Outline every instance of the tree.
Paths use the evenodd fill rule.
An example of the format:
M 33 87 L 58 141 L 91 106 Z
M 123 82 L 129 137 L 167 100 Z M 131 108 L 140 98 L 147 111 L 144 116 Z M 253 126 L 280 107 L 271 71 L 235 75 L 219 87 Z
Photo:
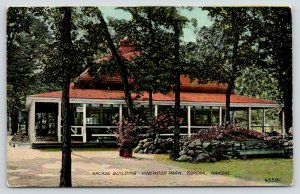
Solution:
M 62 119 L 63 123 L 62 144 L 62 164 L 60 180 L 60 187 L 72 187 L 71 168 L 71 137 L 70 114 L 69 92 L 70 80 L 70 75 L 69 70 L 72 64 L 71 48 L 72 44 L 71 33 L 71 13 L 72 11 L 70 7 L 64 7 L 60 8 L 63 14 L 63 18 L 60 29 L 61 48 L 62 56 L 63 73 L 62 96 Z
M 36 17 L 34 17 L 34 13 L 40 8 L 12 7 L 8 9 L 7 16 L 7 94 L 8 114 L 11 119 L 12 134 L 16 133 L 18 129 L 19 119 L 19 115 L 24 107 L 26 95 L 34 93 L 35 89 L 40 86 L 36 83 L 39 79 L 38 74 L 42 61 L 42 53 L 44 52 L 48 37 L 46 26 Z
M 121 9 L 130 12 L 132 15 L 132 21 L 128 21 L 129 25 L 121 25 L 126 27 L 119 27 L 115 29 L 116 34 L 122 34 L 123 36 L 129 36 L 131 41 L 135 44 L 136 48 L 139 52 L 139 55 L 134 58 L 128 65 L 128 68 L 131 76 L 134 77 L 135 82 L 133 84 L 133 92 L 140 93 L 147 91 L 149 95 L 149 108 L 150 116 L 153 116 L 152 106 L 152 94 L 158 92 L 165 94 L 170 91 L 173 80 L 169 78 L 172 76 L 170 69 L 172 65 L 172 44 L 171 33 L 163 29 L 163 18 L 157 14 L 166 8 L 160 7 L 126 7 Z M 120 23 L 125 21 L 114 20 L 111 25 L 115 26 Z M 130 27 L 130 34 L 126 34 L 128 31 L 128 27 Z
M 251 26 L 250 19 L 252 16 L 249 8 L 223 7 L 218 7 L 214 8 L 203 8 L 209 12 L 209 15 L 214 23 L 209 27 L 203 27 L 200 31 L 197 42 L 200 50 L 198 69 L 192 76 L 205 81 L 210 80 L 228 83 L 228 86 L 226 92 L 226 110 L 225 112 L 226 124 L 230 124 L 230 98 L 232 91 L 234 88 L 236 79 L 241 75 L 241 70 L 257 63 L 258 56 L 258 52 L 255 48 L 255 42 L 253 41 L 253 37 L 250 30 Z
M 293 119 L 292 96 L 293 92 L 292 75 L 292 30 L 291 9 L 288 7 L 265 7 L 258 9 L 260 8 L 253 9 L 253 13 L 257 14 L 253 21 L 256 27 L 257 34 L 259 34 L 258 42 L 260 54 L 260 58 L 261 62 L 259 64 L 261 68 L 268 68 L 270 71 L 278 81 L 278 88 L 281 93 L 282 97 L 282 101 L 284 105 L 285 121 L 285 129 L 288 134 L 289 128 L 293 126 Z
M 118 65 L 120 74 L 122 79 L 124 94 L 125 94 L 125 98 L 128 108 L 128 114 L 129 118 L 133 116 L 135 113 L 133 102 L 131 95 L 131 93 L 128 82 L 128 72 L 126 64 L 124 62 L 120 56 L 115 46 L 109 31 L 108 28 L 108 27 L 104 19 L 100 10 L 96 8 L 95 12 L 100 22 L 100 24 L 98 24 L 102 27 L 103 31 L 103 36 L 104 36 L 111 51 L 113 57 L 117 63 Z

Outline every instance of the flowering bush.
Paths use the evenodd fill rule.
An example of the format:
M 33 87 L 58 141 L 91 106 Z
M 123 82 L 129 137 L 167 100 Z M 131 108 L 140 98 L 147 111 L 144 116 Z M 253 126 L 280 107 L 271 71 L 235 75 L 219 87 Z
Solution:
M 140 129 L 137 125 L 141 126 L 142 125 L 144 121 L 137 115 L 132 117 L 131 119 L 127 118 L 122 118 L 122 122 L 118 122 L 117 117 L 119 116 L 117 115 L 116 115 L 113 122 L 115 124 L 118 126 L 116 130 L 111 132 L 116 135 L 118 141 L 118 145 L 122 148 L 131 149 L 135 147 L 139 140 L 139 133 Z
M 174 120 L 173 116 L 169 116 L 164 114 L 160 114 L 150 122 L 149 126 L 150 130 L 149 133 L 155 136 L 155 140 L 157 140 L 160 134 L 163 133 L 171 132 L 170 126 L 173 126 L 174 124 Z M 179 122 L 182 123 L 183 119 L 181 118 L 180 117 Z
M 193 139 L 200 139 L 201 141 L 210 140 L 220 140 L 229 138 L 235 140 L 240 140 L 255 139 L 259 139 L 263 140 L 266 136 L 264 134 L 253 130 L 244 129 L 237 125 L 229 125 L 227 126 L 216 126 L 212 127 L 214 128 L 201 130 L 199 133 L 192 136 Z

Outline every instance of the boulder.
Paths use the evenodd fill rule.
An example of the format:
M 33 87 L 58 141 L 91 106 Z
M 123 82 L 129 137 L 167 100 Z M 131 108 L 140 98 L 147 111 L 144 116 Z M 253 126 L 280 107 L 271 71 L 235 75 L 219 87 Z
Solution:
M 202 142 L 198 139 L 194 141 L 197 147 L 198 146 L 202 146 Z
M 160 149 L 156 149 L 154 152 L 154 154 L 162 154 L 164 152 Z
M 188 148 L 191 149 L 192 147 L 192 149 L 196 147 L 196 143 L 194 142 L 192 142 L 188 144 Z
M 134 153 L 138 153 L 139 152 L 141 148 L 138 146 L 133 150 Z
M 199 162 L 210 162 L 211 158 L 209 155 L 210 154 L 200 153 L 196 158 L 196 160 L 194 161 Z
M 146 148 L 150 146 L 153 142 L 145 142 L 143 146 L 143 148 Z
M 201 148 L 201 150 L 195 150 L 195 154 L 205 153 L 204 152 Z
M 198 145 L 195 147 L 195 150 L 201 150 L 202 148 L 202 146 Z
M 210 146 L 210 143 L 208 142 L 204 142 L 203 144 L 203 148 L 206 148 Z
M 144 150 L 139 150 L 138 154 L 144 154 Z
M 211 157 L 210 162 L 215 163 L 213 162 L 217 162 L 217 159 L 216 158 L 212 158 Z
M 153 154 L 155 152 L 152 150 L 148 150 L 147 153 L 149 154 Z
M 149 144 L 151 145 L 147 148 L 149 149 L 154 150 L 158 147 L 154 146 L 154 144 Z
M 195 154 L 194 150 L 189 150 L 188 153 L 188 155 L 193 156 Z
M 187 151 L 184 149 L 180 151 L 179 154 L 180 156 L 185 155 L 186 155 Z
M 191 156 L 184 155 L 180 156 L 177 160 L 178 161 L 192 161 L 193 159 Z

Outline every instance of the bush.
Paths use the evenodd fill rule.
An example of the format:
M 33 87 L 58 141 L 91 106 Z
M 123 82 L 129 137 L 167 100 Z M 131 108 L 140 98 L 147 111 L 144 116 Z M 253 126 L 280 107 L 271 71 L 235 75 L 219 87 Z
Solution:
M 221 140 L 225 139 L 240 140 L 259 139 L 263 140 L 266 136 L 264 134 L 253 130 L 244 129 L 237 125 L 230 125 L 226 126 L 214 126 L 214 127 L 210 129 L 206 129 L 202 130 L 198 133 L 192 136 L 192 139 L 198 139 L 202 141 L 209 140 Z
M 127 118 L 122 118 L 122 122 L 118 122 L 117 117 L 119 116 L 117 115 L 116 115 L 113 122 L 115 124 L 118 126 L 116 130 L 110 132 L 115 134 L 118 141 L 118 145 L 122 148 L 131 149 L 135 147 L 139 140 L 139 133 L 140 129 L 137 125 L 141 126 L 142 125 L 144 121 L 138 116 L 140 115 L 132 116 L 131 119 Z

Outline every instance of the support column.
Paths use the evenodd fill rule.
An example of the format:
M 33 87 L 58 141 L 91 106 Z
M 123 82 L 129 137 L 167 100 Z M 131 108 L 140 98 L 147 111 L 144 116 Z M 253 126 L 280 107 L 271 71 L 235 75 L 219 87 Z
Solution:
M 284 137 L 285 135 L 285 114 L 283 109 L 282 111 L 282 133 Z
M 28 125 L 29 131 L 28 129 L 30 140 L 31 142 L 35 142 L 36 141 L 36 137 L 34 136 L 36 136 L 35 121 L 35 102 L 36 101 L 32 100 L 29 113 L 28 118 Z
M 220 105 L 219 110 L 219 125 L 222 126 L 222 107 Z
M 83 143 L 86 143 L 87 142 L 87 138 L 86 125 L 86 104 L 83 104 L 83 124 L 82 131 L 83 139 Z
M 249 107 L 248 110 L 248 128 L 250 131 L 251 127 L 251 107 Z
M 120 104 L 119 107 L 119 123 L 123 122 L 122 121 L 122 116 L 123 118 L 122 113 L 123 108 L 122 110 L 122 104 Z
M 262 132 L 265 133 L 266 132 L 265 127 L 266 123 L 265 116 L 265 108 L 263 108 L 263 123 Z
M 188 123 L 188 137 L 191 137 L 191 106 L 188 106 L 187 116 L 188 120 L 187 119 Z
M 61 102 L 59 102 L 58 105 L 58 110 L 57 123 L 58 121 L 57 126 L 57 130 L 58 142 L 62 142 L 62 133 L 61 129 L 62 131 L 61 124 Z
M 155 109 L 154 116 L 157 117 L 158 115 L 158 105 L 153 106 L 155 107 Z

